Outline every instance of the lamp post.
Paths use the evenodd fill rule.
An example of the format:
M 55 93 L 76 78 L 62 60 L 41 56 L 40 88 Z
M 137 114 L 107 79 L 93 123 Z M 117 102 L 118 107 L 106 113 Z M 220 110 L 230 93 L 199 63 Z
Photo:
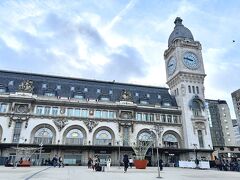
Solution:
M 197 147 L 197 144 L 193 144 L 194 148 L 195 156 L 195 160 L 196 168 L 198 168 L 199 160 L 198 162 L 197 155 L 197 149 L 196 151 Z
M 43 143 L 42 142 L 38 145 L 40 146 L 39 159 L 38 165 L 40 166 L 41 164 L 41 156 Z
M 17 165 L 18 151 L 21 138 L 23 140 L 25 139 L 22 137 L 20 137 L 17 143 L 16 150 L 16 155 L 14 165 L 13 169 L 14 168 L 18 167 L 17 166 Z M 16 138 L 15 139 L 16 141 Z
M 160 174 L 160 170 L 159 157 L 159 147 L 161 144 L 159 143 L 159 139 L 162 132 L 163 132 L 164 128 L 159 125 L 155 125 L 151 130 L 150 128 L 150 132 L 154 133 L 154 131 L 156 132 L 156 136 L 155 137 L 156 143 L 157 157 L 157 162 L 158 172 L 158 176 L 155 178 L 161 178 Z

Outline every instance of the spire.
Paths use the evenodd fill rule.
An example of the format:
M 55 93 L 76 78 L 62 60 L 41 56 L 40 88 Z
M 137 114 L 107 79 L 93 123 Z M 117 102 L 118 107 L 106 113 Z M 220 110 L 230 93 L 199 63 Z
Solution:
M 179 17 L 177 17 L 174 22 L 176 26 L 178 25 L 182 25 L 182 21 L 184 21 Z

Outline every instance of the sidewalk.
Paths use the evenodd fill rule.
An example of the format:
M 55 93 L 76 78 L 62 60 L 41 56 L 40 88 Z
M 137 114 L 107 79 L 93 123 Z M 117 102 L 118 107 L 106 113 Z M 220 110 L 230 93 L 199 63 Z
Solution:
M 96 172 L 91 169 L 87 169 L 87 167 L 85 166 L 76 167 L 78 166 L 63 167 L 65 168 L 42 167 L 18 168 L 14 169 L 10 167 L 6 167 L 0 166 L 0 179 L 3 180 L 56 180 L 76 180 L 80 179 L 85 180 L 133 180 L 144 180 L 157 179 L 157 168 L 153 167 L 150 167 L 145 170 L 140 170 L 133 168 L 128 169 L 128 173 L 123 173 L 123 168 L 119 169 L 118 167 L 111 167 L 111 171 L 100 172 Z M 223 171 L 209 170 L 187 169 L 179 168 L 174 168 L 168 167 L 161 171 L 161 177 L 168 180 L 184 180 L 201 179 L 222 180 L 220 179 L 227 180 L 240 180 L 240 173 L 238 172 Z

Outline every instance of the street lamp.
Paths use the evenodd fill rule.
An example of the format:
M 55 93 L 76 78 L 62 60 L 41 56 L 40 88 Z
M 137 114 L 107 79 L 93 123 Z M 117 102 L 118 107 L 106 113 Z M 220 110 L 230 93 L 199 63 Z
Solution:
M 164 128 L 158 125 L 156 125 L 152 128 L 148 130 L 150 130 L 150 132 L 154 133 L 155 130 L 156 134 L 155 138 L 156 144 L 157 156 L 157 160 L 158 174 L 157 178 L 161 178 L 160 174 L 160 170 L 159 157 L 159 145 L 161 145 L 159 142 L 159 140 L 160 136 L 164 129 Z
M 199 160 L 198 162 L 197 155 L 197 149 L 196 151 L 197 147 L 197 144 L 193 144 L 194 148 L 195 156 L 195 160 L 196 168 L 198 168 Z
M 40 146 L 39 159 L 38 165 L 40 166 L 41 164 L 41 156 L 43 143 L 42 142 L 38 145 Z
M 18 140 L 16 150 L 16 155 L 14 165 L 13 169 L 14 168 L 18 167 L 17 166 L 18 152 L 20 141 L 21 139 L 24 140 L 24 137 L 20 137 Z M 15 141 L 17 139 L 15 136 Z

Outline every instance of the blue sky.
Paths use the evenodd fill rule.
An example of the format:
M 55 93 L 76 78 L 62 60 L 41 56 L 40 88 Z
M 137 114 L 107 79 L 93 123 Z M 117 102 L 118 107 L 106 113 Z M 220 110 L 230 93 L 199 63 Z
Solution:
M 231 116 L 235 117 L 230 93 L 240 88 L 240 58 L 240 15 L 239 11 L 240 1 L 230 0 L 203 0 L 199 1 L 191 0 L 93 0 L 26 0 L 12 0 L 7 1 L 0 1 L 0 69 L 66 76 L 103 80 L 134 83 L 158 86 L 166 86 L 166 75 L 163 54 L 167 47 L 168 38 L 174 27 L 174 19 L 179 16 L 183 19 L 183 24 L 191 30 L 195 40 L 201 41 L 206 74 L 205 83 L 206 99 L 226 99 L 231 109 Z

